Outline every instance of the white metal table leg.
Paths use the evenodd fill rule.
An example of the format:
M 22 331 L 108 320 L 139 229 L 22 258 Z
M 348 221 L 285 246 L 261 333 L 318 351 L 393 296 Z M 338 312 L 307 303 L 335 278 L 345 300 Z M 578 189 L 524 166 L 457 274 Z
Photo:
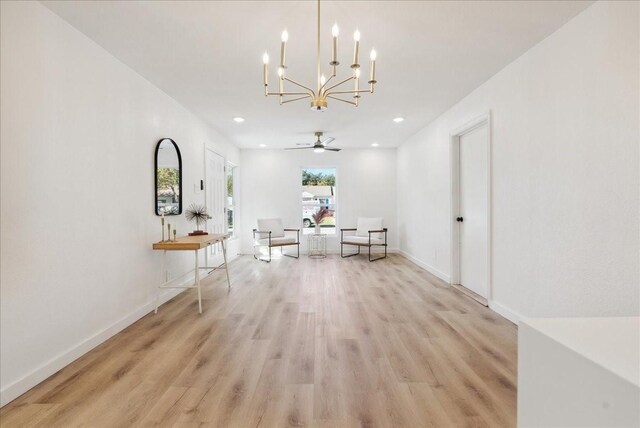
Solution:
M 227 261 L 226 252 L 226 248 L 225 239 L 222 239 L 221 242 L 223 253 L 224 262 L 226 275 L 228 283 L 228 289 L 232 288 L 231 287 L 229 276 Z
M 199 269 L 198 251 L 196 250 L 194 251 L 195 259 L 195 284 L 197 289 L 198 295 L 198 299 L 199 311 L 200 315 L 202 313 L 201 292 Z
M 210 246 L 208 245 L 204 247 L 205 257 L 204 267 L 206 268 L 209 267 L 208 256 Z
M 162 272 L 164 279 L 164 283 L 168 282 L 168 278 L 166 266 L 166 250 L 163 250 L 162 257 Z M 154 313 L 157 314 L 157 312 L 159 304 L 159 300 L 161 289 L 160 285 L 159 287 L 158 285 L 156 292 L 155 307 Z

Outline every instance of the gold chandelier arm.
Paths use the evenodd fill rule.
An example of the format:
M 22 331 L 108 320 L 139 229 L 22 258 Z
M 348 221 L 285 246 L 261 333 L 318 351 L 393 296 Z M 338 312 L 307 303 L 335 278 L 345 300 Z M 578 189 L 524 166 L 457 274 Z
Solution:
M 329 95 L 327 95 L 327 98 L 329 98 L 344 102 L 352 105 L 357 106 L 357 103 L 355 102 L 350 101 L 346 100 L 336 97 Z
M 306 92 L 285 92 L 281 93 L 277 92 L 271 93 L 272 92 L 268 93 L 265 95 L 272 96 L 292 96 L 296 95 L 301 96 L 299 95 L 304 95 L 305 99 L 307 97 L 313 96 L 312 95 Z
M 287 77 L 284 77 L 284 80 L 289 81 L 289 82 L 305 89 L 309 91 L 311 96 L 314 97 L 315 97 L 315 91 L 314 91 L 310 88 L 295 81 Z
M 282 101 L 282 105 L 283 104 L 300 100 L 311 97 L 311 95 L 309 94 L 304 94 L 306 95 L 295 98 Z
M 325 93 L 328 93 L 332 89 L 337 87 L 351 80 L 356 79 L 354 78 L 356 77 L 352 76 L 348 78 L 334 85 L 333 85 L 325 90 Z
M 335 75 L 331 75 L 326 81 L 320 88 L 319 94 L 321 95 L 326 92 L 325 88 L 326 86 L 331 80 L 334 76 Z
M 366 93 L 370 93 L 372 92 L 371 89 L 360 89 L 362 90 L 357 90 L 339 91 L 335 91 L 327 93 L 327 97 L 328 95 L 343 94 L 353 94 Z

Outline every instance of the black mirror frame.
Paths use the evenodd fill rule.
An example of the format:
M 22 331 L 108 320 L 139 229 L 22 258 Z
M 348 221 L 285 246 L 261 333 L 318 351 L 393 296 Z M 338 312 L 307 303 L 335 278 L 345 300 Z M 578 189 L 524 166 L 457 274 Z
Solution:
M 155 191 L 154 196 L 154 208 L 156 216 L 162 216 L 158 209 L 158 155 L 161 143 L 166 140 L 169 140 L 173 145 L 176 151 L 178 159 L 179 177 L 179 208 L 177 214 L 171 214 L 165 213 L 165 215 L 181 215 L 183 210 L 182 195 L 183 190 L 182 187 L 182 175 L 183 177 L 182 164 L 181 153 L 176 143 L 173 139 L 169 138 L 163 138 L 158 141 L 155 148 L 154 165 L 154 187 Z

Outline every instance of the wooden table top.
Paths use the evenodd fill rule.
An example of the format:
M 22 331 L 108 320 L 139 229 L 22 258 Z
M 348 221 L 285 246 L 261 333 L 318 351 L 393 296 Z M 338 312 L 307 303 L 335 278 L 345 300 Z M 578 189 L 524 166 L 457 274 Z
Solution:
M 179 237 L 174 241 L 157 242 L 153 244 L 153 250 L 198 250 L 206 247 L 214 243 L 227 239 L 231 235 L 227 234 L 207 234 L 209 235 L 183 236 Z

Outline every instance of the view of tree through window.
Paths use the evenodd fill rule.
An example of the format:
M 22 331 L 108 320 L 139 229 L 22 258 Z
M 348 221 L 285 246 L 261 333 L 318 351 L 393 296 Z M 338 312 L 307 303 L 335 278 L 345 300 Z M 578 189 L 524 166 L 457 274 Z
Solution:
M 178 214 L 179 208 L 179 191 L 180 173 L 177 168 L 171 168 L 159 167 L 157 170 L 157 198 L 158 210 L 161 214 L 163 212 L 167 214 Z
M 311 234 L 316 233 L 316 226 L 319 226 L 319 232 L 323 234 L 334 234 L 336 231 L 336 168 L 302 168 L 302 212 L 303 234 Z M 319 214 L 323 214 L 323 218 L 318 218 Z

